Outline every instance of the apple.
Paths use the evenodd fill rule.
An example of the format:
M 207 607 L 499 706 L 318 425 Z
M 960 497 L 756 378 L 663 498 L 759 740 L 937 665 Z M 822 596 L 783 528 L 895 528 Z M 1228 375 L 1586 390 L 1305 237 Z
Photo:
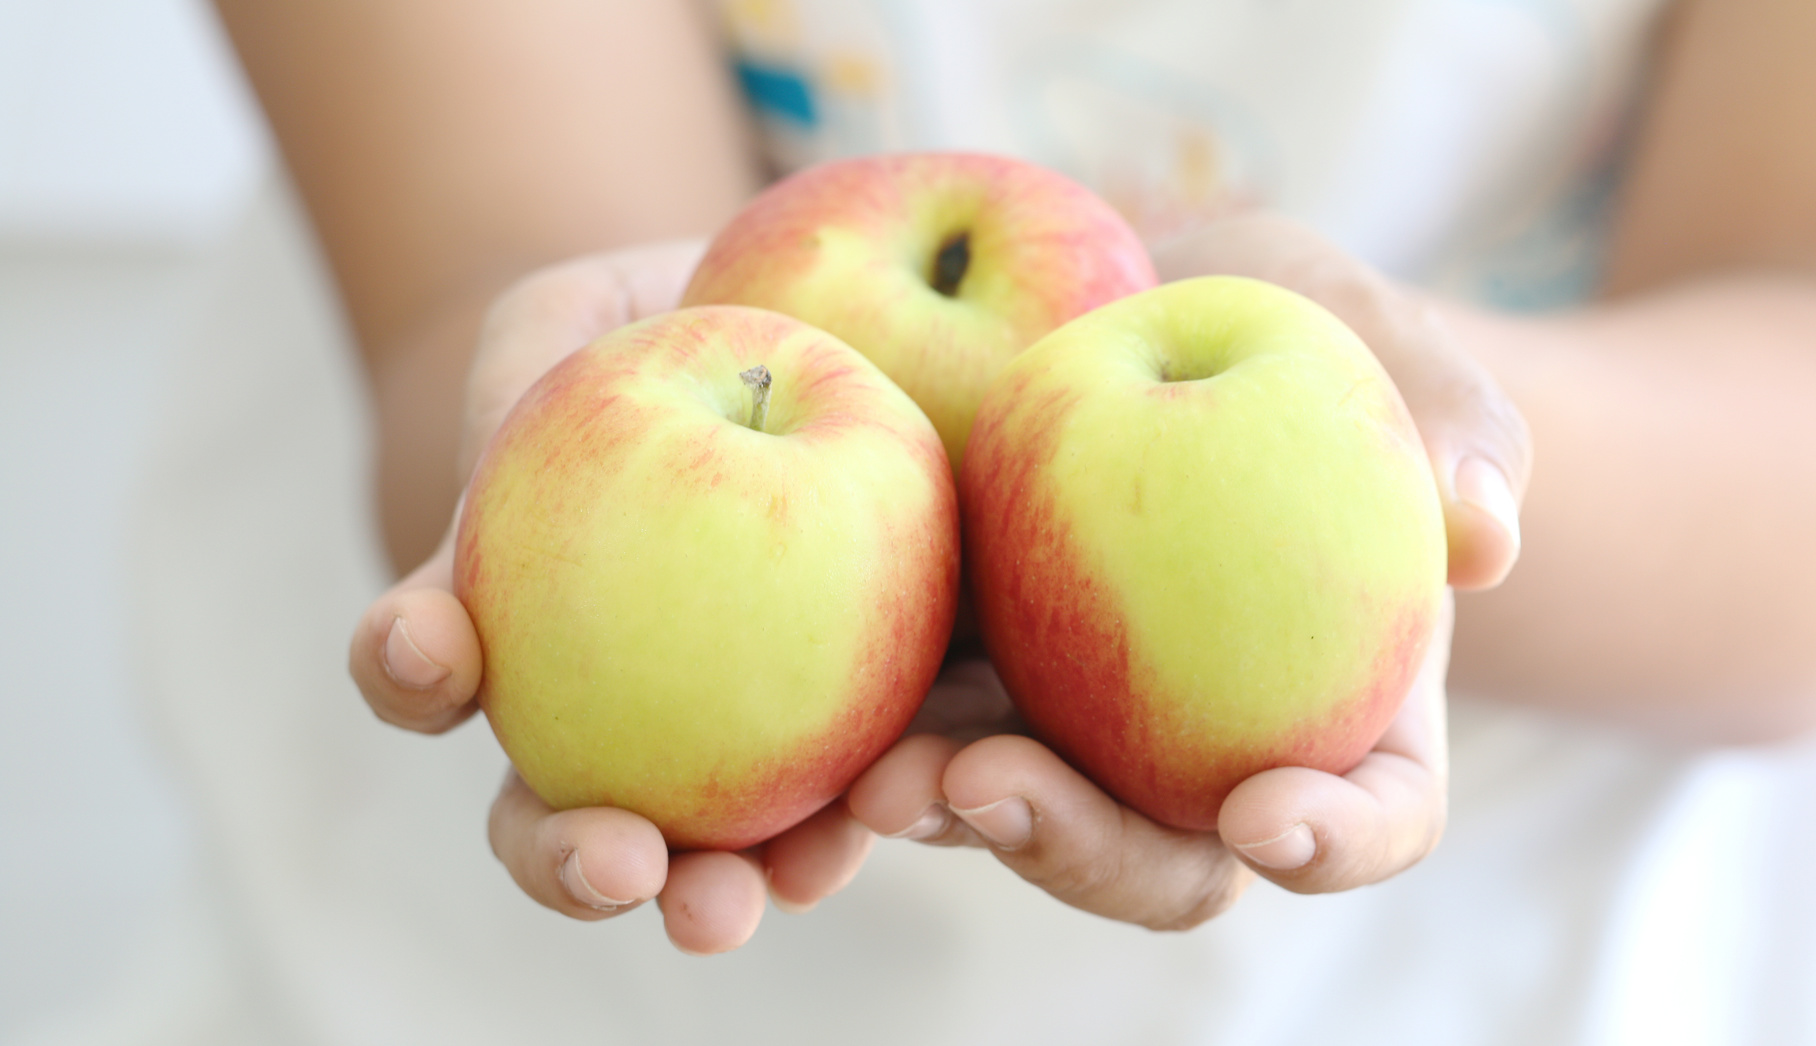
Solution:
M 957 475 L 973 417 L 988 385 L 1010 358 L 1062 324 L 1108 302 L 1156 285 L 1154 269 L 1141 240 L 1112 208 L 1085 188 L 1045 168 L 1004 157 L 956 153 L 876 155 L 824 164 L 785 178 L 755 198 L 713 240 L 683 296 L 683 304 L 734 303 L 782 311 L 828 331 L 864 353 L 920 405 L 938 432 Z
M 649 817 L 676 849 L 739 849 L 775 836 L 835 798 L 906 729 L 938 671 L 954 616 L 959 564 L 956 492 L 937 436 L 920 410 L 871 363 L 830 335 L 785 316 L 750 308 L 708 307 L 666 314 L 619 329 L 560 362 L 524 395 L 488 445 L 469 486 L 457 530 L 455 590 L 477 627 L 485 663 L 479 700 L 499 740 L 529 787 L 557 809 L 609 804 Z
M 986 647 L 1016 705 L 1039 738 L 1117 798 L 1159 821 L 1184 829 L 1214 829 L 1222 801 L 1238 782 L 1269 767 L 1304 766 L 1340 774 L 1352 768 L 1383 733 L 1411 686 L 1438 620 L 1445 586 L 1446 546 L 1438 495 L 1421 441 L 1393 383 L 1356 335 L 1315 303 L 1271 284 L 1233 277 L 1208 277 L 1171 284 L 1110 304 L 1057 330 L 1009 364 L 982 401 L 960 480 L 965 552 Z

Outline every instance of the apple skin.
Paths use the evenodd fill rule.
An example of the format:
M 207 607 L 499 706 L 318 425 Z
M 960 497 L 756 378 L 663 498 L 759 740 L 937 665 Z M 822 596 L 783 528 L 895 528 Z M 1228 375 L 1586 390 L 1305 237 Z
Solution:
M 676 849 L 741 849 L 774 836 L 832 801 L 903 732 L 935 679 L 953 622 L 959 567 L 956 492 L 936 434 L 918 408 L 871 363 L 837 339 L 788 317 L 749 308 L 714 307 L 669 313 L 617 330 L 561 362 L 523 396 L 486 449 L 469 486 L 456 534 L 455 591 L 477 626 L 485 661 L 479 700 L 501 744 L 528 785 L 555 808 L 614 805 L 649 817 Z M 739 373 L 761 362 L 775 376 L 765 432 L 747 428 L 753 397 Z
M 1117 212 L 1087 189 L 1043 167 L 1005 157 L 961 153 L 878 155 L 828 163 L 793 174 L 755 197 L 713 240 L 683 296 L 683 304 L 734 303 L 773 309 L 827 330 L 865 354 L 910 395 L 934 423 L 957 475 L 975 410 L 990 382 L 1009 359 L 1055 328 L 1103 304 L 1156 285 L 1157 279 L 1144 245 Z M 936 289 L 941 250 L 963 236 L 969 261 L 951 294 Z
M 1340 774 L 1352 769 L 1383 733 L 1411 687 L 1439 618 L 1445 589 L 1446 547 L 1441 508 L 1424 448 L 1396 388 L 1359 338 L 1321 307 L 1282 288 L 1235 277 L 1208 277 L 1171 284 L 1107 306 L 1060 329 L 1011 362 L 983 400 L 961 479 L 966 563 L 987 648 L 1019 710 L 1040 739 L 1120 800 L 1164 824 L 1195 830 L 1215 829 L 1221 804 L 1235 784 L 1270 767 L 1303 766 Z

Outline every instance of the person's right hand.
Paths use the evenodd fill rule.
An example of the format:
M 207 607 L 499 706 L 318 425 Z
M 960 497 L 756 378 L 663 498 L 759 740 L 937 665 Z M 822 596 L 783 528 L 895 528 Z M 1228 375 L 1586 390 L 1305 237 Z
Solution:
M 535 900 L 562 914 L 585 920 L 606 919 L 657 898 L 670 940 L 684 951 L 705 954 L 735 949 L 752 935 L 764 909 L 766 892 L 786 909 L 808 908 L 848 883 L 874 843 L 874 836 L 852 819 L 842 799 L 769 842 L 742 853 L 706 852 L 670 854 L 657 826 L 632 812 L 608 807 L 553 811 L 512 771 L 492 808 L 489 831 L 492 847 L 519 886 Z M 700 242 L 685 242 L 587 256 L 531 274 L 499 298 L 487 316 L 469 378 L 459 469 L 463 478 L 470 474 L 485 445 L 523 392 L 560 359 L 616 327 L 674 308 L 704 248 Z M 406 729 L 432 734 L 449 730 L 473 715 L 483 666 L 479 640 L 465 608 L 453 595 L 453 526 L 430 558 L 375 601 L 364 614 L 352 639 L 349 670 L 378 717 Z
M 983 661 L 952 666 L 931 695 L 921 721 L 931 732 L 907 737 L 862 775 L 848 792 L 849 808 L 878 834 L 937 844 L 988 846 L 1005 866 L 1068 905 L 1106 917 L 1158 929 L 1192 928 L 1228 909 L 1257 875 L 1301 894 L 1337 892 L 1381 882 L 1411 868 L 1435 847 L 1446 822 L 1448 771 L 1445 682 L 1452 632 L 1449 600 L 1422 665 L 1389 728 L 1355 767 L 1341 776 L 1296 766 L 1275 766 L 1240 783 L 1220 807 L 1215 831 L 1185 831 L 1161 824 L 1121 803 L 1024 731 L 999 680 Z M 1441 323 L 1428 300 L 1393 282 L 1304 227 L 1262 212 L 1230 216 L 1154 250 L 1154 260 L 1163 280 L 1221 273 L 1265 279 L 1318 301 L 1355 329 L 1393 377 L 1426 446 L 1446 523 L 1449 583 L 1457 589 L 1492 588 L 1510 571 L 1519 553 L 1518 505 L 1529 471 L 1531 448 L 1525 422 L 1485 369 Z

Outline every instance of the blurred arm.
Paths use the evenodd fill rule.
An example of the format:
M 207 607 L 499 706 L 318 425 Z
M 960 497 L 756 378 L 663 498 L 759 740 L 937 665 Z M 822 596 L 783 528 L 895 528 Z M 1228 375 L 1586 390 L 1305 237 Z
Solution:
M 1615 718 L 1703 743 L 1773 740 L 1816 725 L 1816 357 L 1816 68 L 1806 57 L 1816 37 L 1816 5 L 1788 0 L 1692 0 L 1680 9 L 1664 43 L 1648 113 L 1619 210 L 1605 297 L 1590 308 L 1551 318 L 1519 320 L 1446 307 L 1453 328 L 1485 361 L 1525 414 L 1533 432 L 1537 465 L 1523 510 L 1524 551 L 1520 565 L 1499 590 L 1460 596 L 1451 679 L 1459 688 Z
M 484 309 L 505 285 L 537 267 L 587 251 L 713 231 L 757 185 L 744 128 L 708 25 L 686 0 L 216 0 L 218 8 L 260 97 L 334 273 L 374 389 L 377 412 L 379 504 L 389 553 L 400 570 L 423 560 L 445 528 L 462 482 L 455 465 L 466 369 Z

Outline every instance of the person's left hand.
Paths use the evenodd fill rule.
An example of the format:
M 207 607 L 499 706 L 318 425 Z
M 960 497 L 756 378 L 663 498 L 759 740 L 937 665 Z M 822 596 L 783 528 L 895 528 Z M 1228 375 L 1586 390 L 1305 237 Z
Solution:
M 935 844 L 989 847 L 1014 872 L 1072 907 L 1157 930 L 1189 929 L 1229 909 L 1258 872 L 1288 889 L 1305 893 L 1341 891 L 1385 879 L 1415 864 L 1435 846 L 1444 824 L 1447 765 L 1444 680 L 1450 641 L 1450 600 L 1412 690 L 1384 735 L 1360 764 L 1342 777 L 1306 768 L 1280 767 L 1248 778 L 1225 800 L 1216 831 L 1186 831 L 1158 823 L 1109 795 L 1025 732 L 992 668 L 981 657 L 952 661 L 930 694 L 914 731 L 854 782 L 846 802 L 858 820 L 880 835 Z
M 1360 764 L 1342 776 L 1291 766 L 1264 771 L 1241 783 L 1223 803 L 1214 833 L 1164 827 L 1114 799 L 1035 740 L 1022 736 L 1001 685 L 984 661 L 950 667 L 930 697 L 923 724 L 940 730 L 905 739 L 859 779 L 847 795 L 854 816 L 880 834 L 935 843 L 988 846 L 1013 871 L 1069 905 L 1155 929 L 1189 929 L 1233 905 L 1256 873 L 1299 893 L 1334 892 L 1379 882 L 1409 868 L 1433 849 L 1445 825 L 1448 770 L 1444 683 L 1450 644 L 1450 600 L 1421 670 L 1389 729 Z M 1518 501 L 1529 471 L 1530 443 L 1521 416 L 1481 366 L 1463 352 L 1421 300 L 1301 227 L 1262 214 L 1228 219 L 1154 252 L 1163 279 L 1215 273 L 1253 276 L 1283 285 L 1319 301 L 1356 329 L 1387 369 L 1405 398 L 1428 451 L 1446 520 L 1450 584 L 1461 589 L 1498 585 L 1519 554 Z
M 656 899 L 672 943 L 692 953 L 716 953 L 739 947 L 753 934 L 764 911 L 766 892 L 787 909 L 808 908 L 848 883 L 875 842 L 839 800 L 762 845 L 743 851 L 670 853 L 657 826 L 630 811 L 602 806 L 554 811 L 511 771 L 493 805 L 488 824 L 492 848 L 523 892 L 561 915 L 589 921 L 611 918 Z M 584 256 L 531 274 L 498 299 L 488 315 L 469 376 L 459 474 L 468 476 L 486 443 L 524 391 L 563 357 L 615 328 L 675 307 L 705 245 L 689 241 Z M 472 620 L 453 593 L 453 526 L 431 558 L 372 603 L 355 630 L 349 657 L 351 673 L 379 719 L 430 735 L 448 730 L 476 713 L 483 654 Z

